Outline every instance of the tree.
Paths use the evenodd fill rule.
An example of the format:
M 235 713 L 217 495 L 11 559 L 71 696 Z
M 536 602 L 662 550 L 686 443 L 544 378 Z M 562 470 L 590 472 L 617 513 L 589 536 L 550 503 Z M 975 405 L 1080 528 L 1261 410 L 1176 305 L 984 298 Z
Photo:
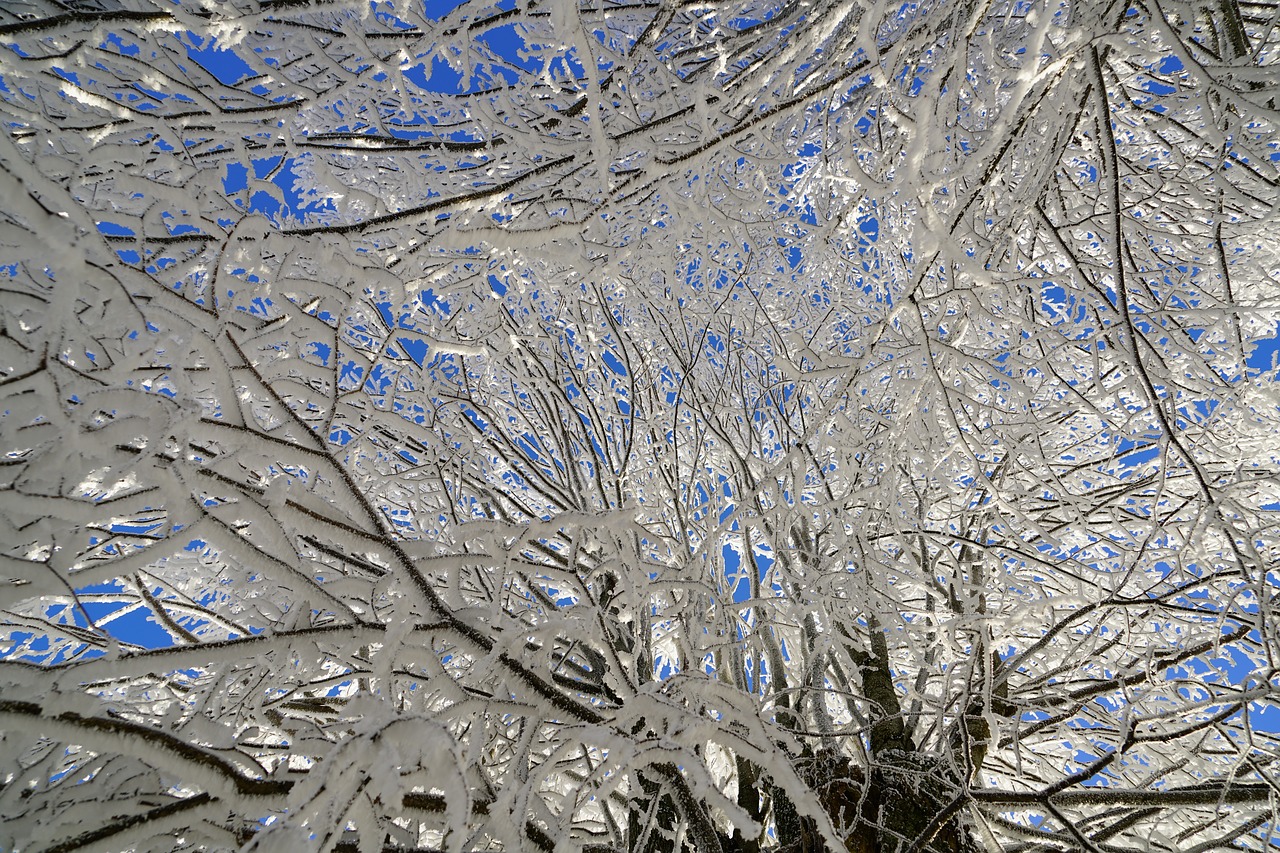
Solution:
M 1277 841 L 1278 527 L 1276 384 L 1278 4 L 1269 2 L 581 2 L 30 1 L 0 10 L 3 198 L 0 220 L 0 511 L 5 640 L 0 668 L 0 846 L 14 850 L 996 851 L 1274 849 Z

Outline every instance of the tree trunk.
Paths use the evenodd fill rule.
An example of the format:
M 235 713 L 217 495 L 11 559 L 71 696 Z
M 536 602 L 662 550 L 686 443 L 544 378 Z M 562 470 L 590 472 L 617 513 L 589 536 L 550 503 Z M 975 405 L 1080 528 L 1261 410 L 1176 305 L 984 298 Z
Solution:
M 961 820 L 954 792 L 962 786 L 935 760 L 912 752 L 890 751 L 882 755 L 869 773 L 842 756 L 820 755 L 810 760 L 802 769 L 802 777 L 813 788 L 838 834 L 845 840 L 845 849 L 851 853 L 967 853 L 981 849 Z M 798 831 L 784 832 L 781 818 L 777 822 L 781 850 L 808 853 L 832 853 L 809 817 L 798 819 Z

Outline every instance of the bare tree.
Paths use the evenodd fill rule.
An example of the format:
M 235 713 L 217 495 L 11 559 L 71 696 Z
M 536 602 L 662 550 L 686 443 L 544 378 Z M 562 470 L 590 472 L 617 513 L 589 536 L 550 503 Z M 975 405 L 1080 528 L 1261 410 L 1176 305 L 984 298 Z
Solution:
M 1280 675 L 1278 416 L 1273 349 L 1280 312 L 1277 109 L 1280 3 L 1084 2 L 382 2 L 30 0 L 0 9 L 0 532 L 0 847 L 17 851 L 143 850 L 1044 851 L 1276 849 Z

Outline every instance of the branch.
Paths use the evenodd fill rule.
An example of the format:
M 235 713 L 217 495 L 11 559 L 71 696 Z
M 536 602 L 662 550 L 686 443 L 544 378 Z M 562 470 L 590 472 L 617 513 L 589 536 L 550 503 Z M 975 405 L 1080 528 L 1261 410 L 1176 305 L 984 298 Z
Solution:
M 1233 785 L 1225 782 L 1192 787 L 1155 790 L 1121 789 L 1100 787 L 1079 789 L 1051 794 L 1046 791 L 1036 792 L 1013 792 L 983 789 L 970 790 L 969 795 L 976 803 L 989 806 L 1042 806 L 1048 802 L 1065 807 L 1100 806 L 1157 807 L 1162 808 L 1256 804 L 1269 803 L 1273 794 L 1271 787 L 1265 784 L 1251 784 Z

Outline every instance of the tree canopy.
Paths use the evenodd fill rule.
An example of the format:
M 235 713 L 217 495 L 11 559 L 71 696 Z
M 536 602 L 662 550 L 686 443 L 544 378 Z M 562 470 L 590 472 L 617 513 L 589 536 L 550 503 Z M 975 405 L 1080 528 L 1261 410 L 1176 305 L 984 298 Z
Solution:
M 1275 850 L 1280 838 L 1280 515 L 1280 217 L 1280 3 L 1263 0 L 854 0 L 414 0 L 23 0 L 0 8 L 0 847 L 15 850 L 840 852 Z

